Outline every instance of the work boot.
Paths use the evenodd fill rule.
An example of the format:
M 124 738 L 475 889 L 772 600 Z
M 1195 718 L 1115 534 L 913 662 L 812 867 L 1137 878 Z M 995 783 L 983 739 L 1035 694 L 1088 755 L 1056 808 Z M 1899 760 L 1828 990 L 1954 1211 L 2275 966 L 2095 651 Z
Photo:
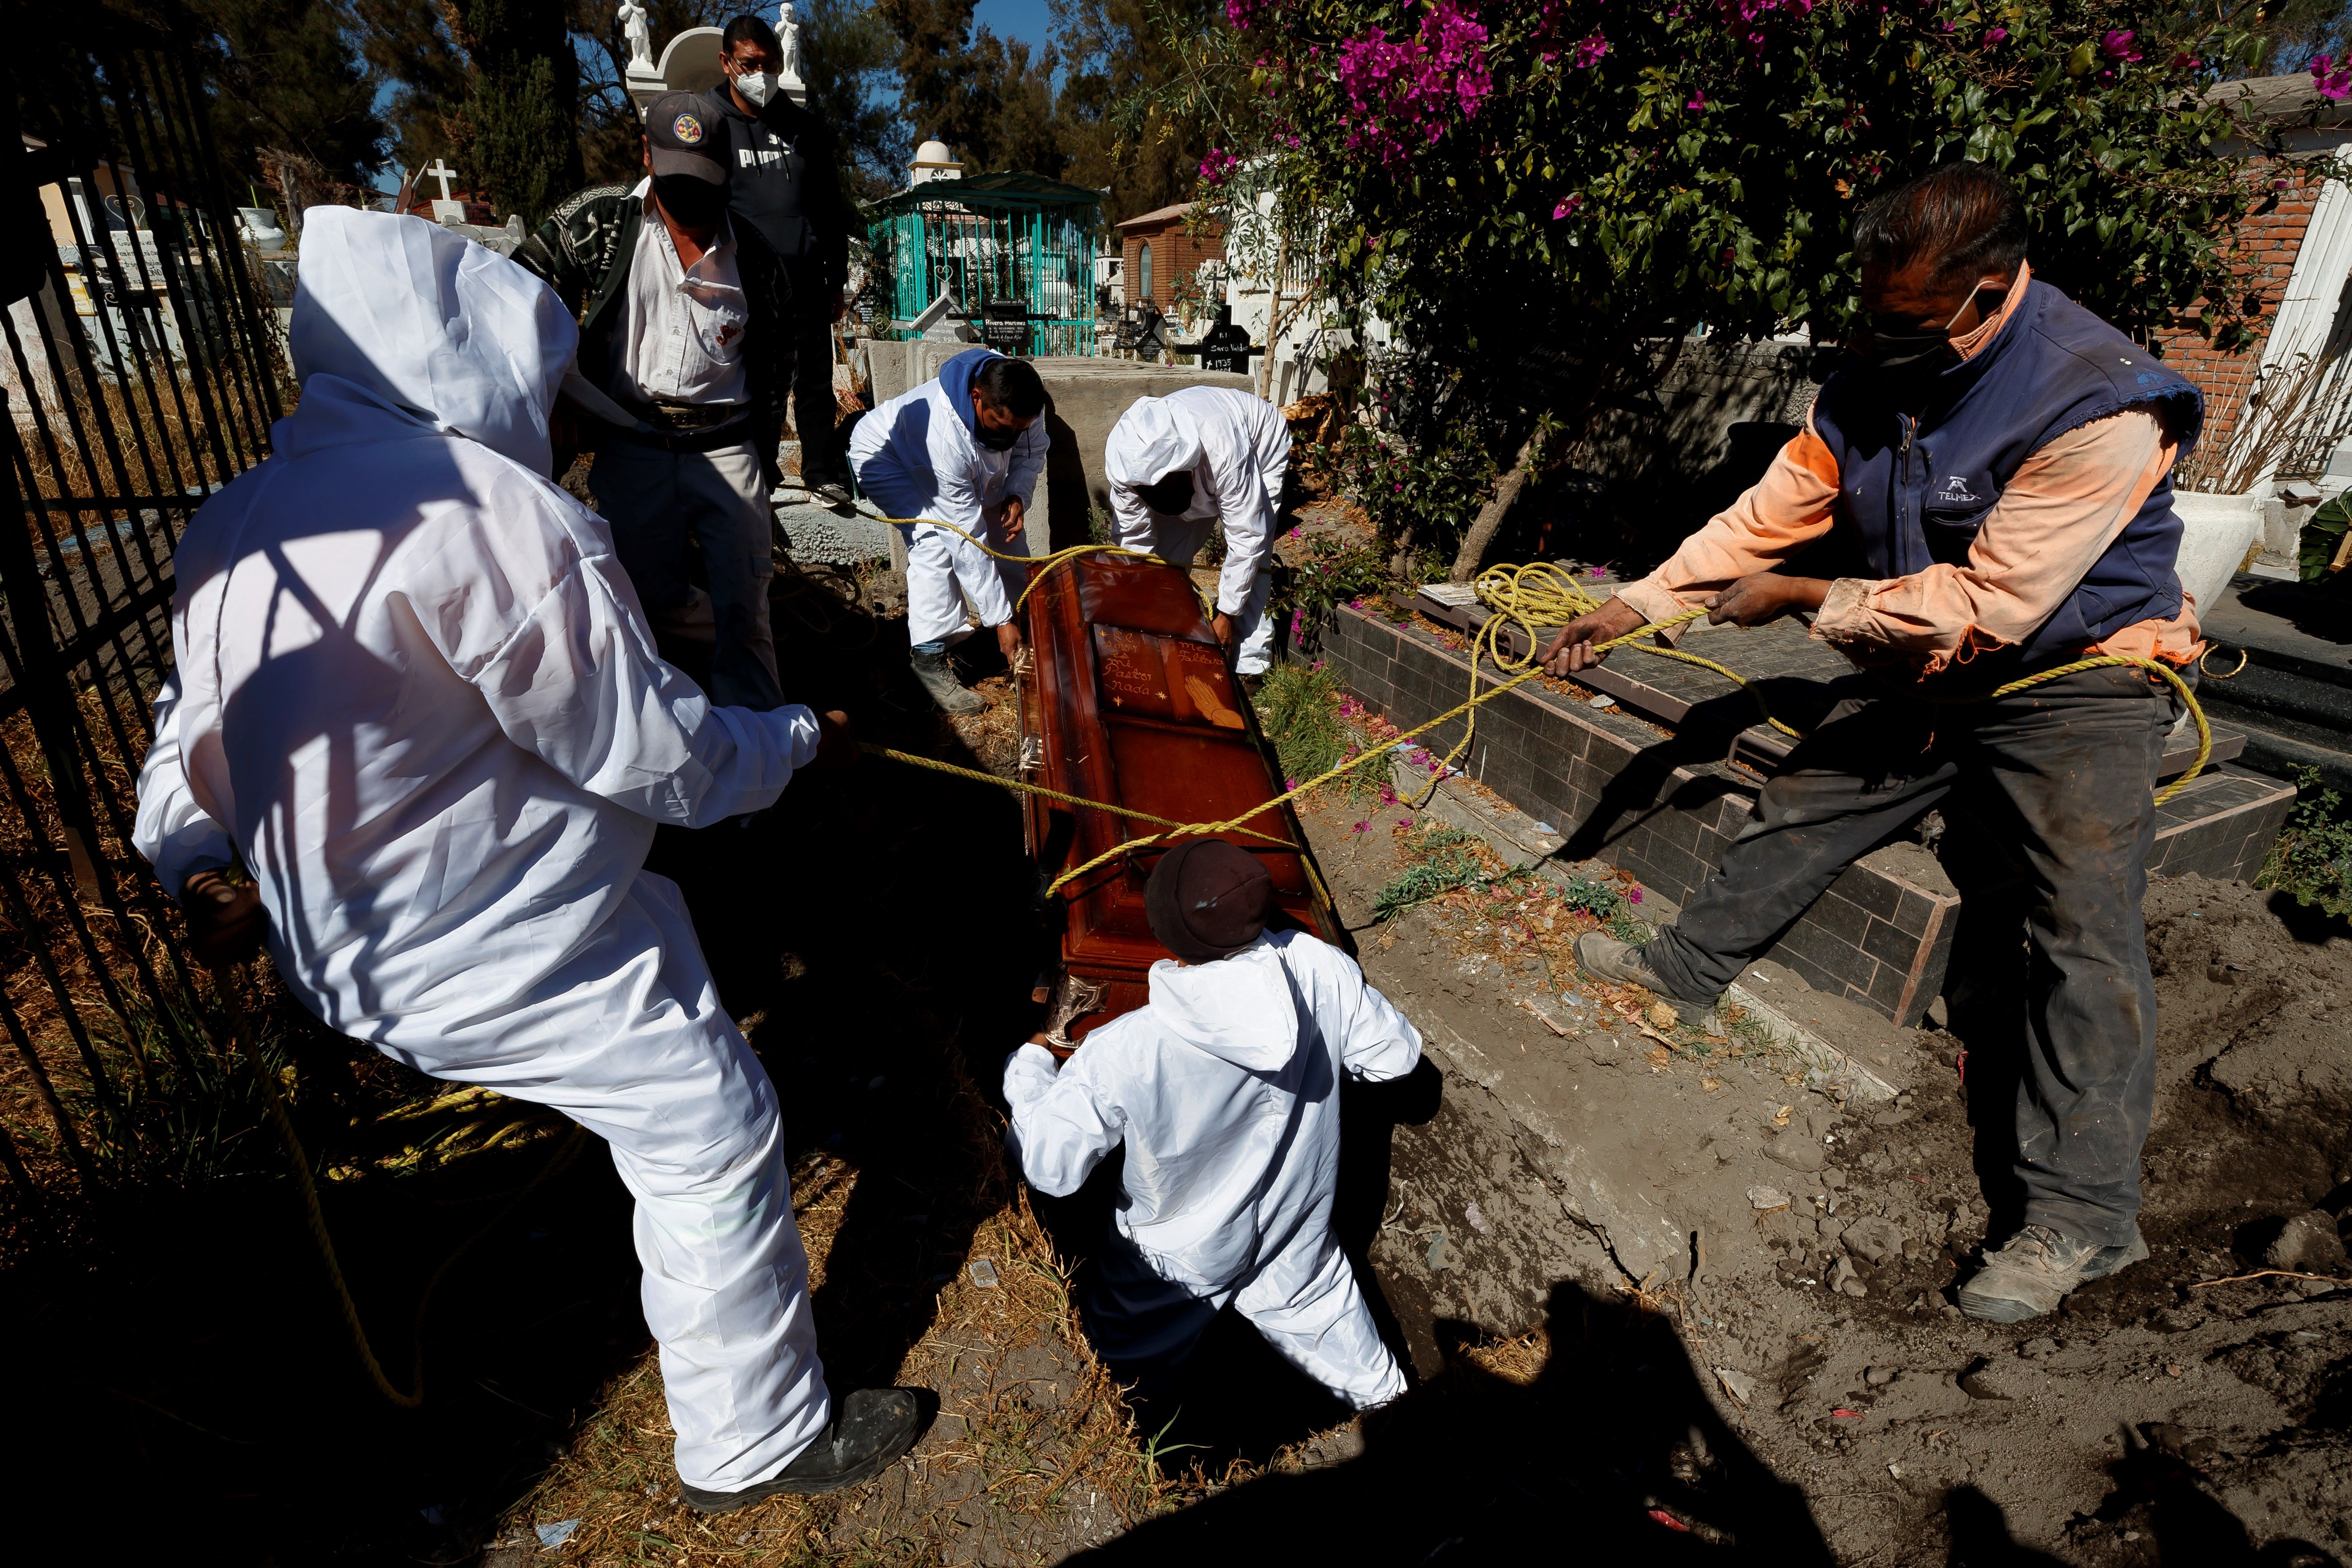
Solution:
M 855 1390 L 835 1406 L 835 1418 L 823 1434 L 772 1478 L 735 1492 L 713 1492 L 685 1485 L 681 1489 L 688 1503 L 705 1514 L 735 1510 L 777 1494 L 812 1495 L 833 1492 L 871 1479 L 908 1449 L 920 1433 L 920 1412 L 915 1394 L 905 1388 Z
M 817 482 L 809 488 L 807 493 L 819 504 L 829 509 L 837 510 L 851 506 L 853 498 L 847 486 L 836 479 Z
M 1586 972 L 1612 984 L 1640 985 L 1674 1008 L 1681 1023 L 1702 1027 L 1721 998 L 1699 1000 L 1678 995 L 1645 963 L 1643 948 L 1621 942 L 1598 931 L 1588 931 L 1577 939 L 1572 951 L 1579 965 Z
M 918 652 L 910 655 L 910 667 L 916 678 L 941 710 L 951 715 L 967 715 L 982 711 L 986 706 L 985 700 L 964 687 L 958 679 L 945 651 L 927 653 Z
M 1983 1266 L 1958 1292 L 1958 1305 L 1968 1317 L 2008 1324 L 2055 1310 L 2063 1297 L 2085 1282 L 2107 1276 L 2150 1255 L 2136 1226 L 2128 1244 L 2109 1246 L 2076 1240 L 2040 1225 L 2026 1225 L 1999 1249 L 1986 1255 Z

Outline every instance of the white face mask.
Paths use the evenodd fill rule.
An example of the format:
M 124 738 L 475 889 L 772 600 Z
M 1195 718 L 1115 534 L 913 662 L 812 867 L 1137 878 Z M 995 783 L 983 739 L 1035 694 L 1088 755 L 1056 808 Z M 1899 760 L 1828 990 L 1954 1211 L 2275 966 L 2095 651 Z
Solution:
M 734 87 L 743 99 L 756 108 L 764 106 L 772 97 L 775 88 L 776 79 L 772 73 L 744 73 L 733 79 Z

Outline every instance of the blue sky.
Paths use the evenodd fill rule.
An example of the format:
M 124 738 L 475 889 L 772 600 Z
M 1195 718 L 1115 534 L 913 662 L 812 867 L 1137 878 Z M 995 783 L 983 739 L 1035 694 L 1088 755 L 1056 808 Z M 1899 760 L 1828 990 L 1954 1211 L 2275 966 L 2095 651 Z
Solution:
M 978 0 L 974 16 L 975 26 L 987 26 L 1001 37 L 1029 42 L 1034 49 L 1043 47 L 1051 31 L 1051 18 L 1046 0 Z

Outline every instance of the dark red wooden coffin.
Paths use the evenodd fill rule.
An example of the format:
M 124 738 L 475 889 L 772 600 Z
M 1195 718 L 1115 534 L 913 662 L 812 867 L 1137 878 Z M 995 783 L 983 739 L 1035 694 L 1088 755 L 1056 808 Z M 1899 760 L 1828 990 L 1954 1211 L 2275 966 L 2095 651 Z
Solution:
M 1284 793 L 1282 780 L 1187 574 L 1180 569 L 1105 554 L 1081 557 L 1051 571 L 1028 596 L 1023 622 L 1034 661 L 1021 687 L 1023 778 L 1070 795 L 1124 805 L 1179 823 L 1222 820 Z M 1048 919 L 1059 915 L 1059 971 L 1040 982 L 1050 1005 L 1047 1034 L 1064 1055 L 1094 1027 L 1146 1003 L 1148 969 L 1169 954 L 1149 931 L 1144 886 L 1163 848 L 1155 847 L 1113 859 L 1069 883 L 1047 901 Z M 1286 805 L 1256 815 L 1241 830 L 1217 835 L 1262 858 L 1271 874 L 1283 920 L 1343 948 L 1347 942 L 1294 813 Z M 1043 886 L 1122 843 L 1163 830 L 1155 825 L 1024 795 L 1027 841 Z

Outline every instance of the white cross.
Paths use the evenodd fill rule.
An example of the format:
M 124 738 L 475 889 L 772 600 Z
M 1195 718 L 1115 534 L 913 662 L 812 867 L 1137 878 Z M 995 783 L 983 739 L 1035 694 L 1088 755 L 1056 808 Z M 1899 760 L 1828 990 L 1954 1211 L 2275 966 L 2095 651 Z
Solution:
M 449 181 L 458 173 L 447 167 L 437 156 L 434 163 L 419 172 L 425 176 L 438 178 L 440 184 L 440 200 L 450 200 Z

